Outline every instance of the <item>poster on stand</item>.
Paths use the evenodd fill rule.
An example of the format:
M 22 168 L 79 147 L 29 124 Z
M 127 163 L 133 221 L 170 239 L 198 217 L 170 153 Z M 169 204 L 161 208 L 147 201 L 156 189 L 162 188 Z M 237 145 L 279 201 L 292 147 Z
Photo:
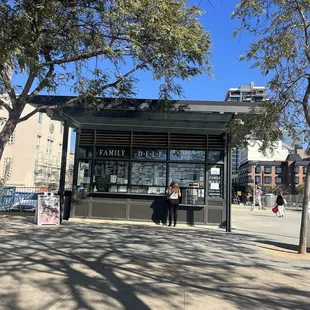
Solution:
M 48 194 L 46 195 L 39 195 L 38 198 L 36 213 L 36 219 L 37 225 L 59 225 L 60 223 L 60 198 L 58 195 Z

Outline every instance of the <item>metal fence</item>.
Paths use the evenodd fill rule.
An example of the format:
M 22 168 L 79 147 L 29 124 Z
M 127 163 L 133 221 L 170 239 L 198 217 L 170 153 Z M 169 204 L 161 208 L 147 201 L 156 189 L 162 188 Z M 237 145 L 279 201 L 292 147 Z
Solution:
M 38 195 L 49 191 L 49 188 L 37 187 L 16 187 L 12 186 L 12 187 L 7 186 L 0 189 L 0 211 L 6 211 L 11 212 L 15 211 L 20 212 L 34 212 L 37 204 Z M 58 190 L 54 190 L 51 192 L 57 193 Z M 72 189 L 65 189 L 70 191 Z
M 303 199 L 303 195 L 284 195 L 284 199 L 285 198 L 287 203 L 286 208 L 288 208 L 297 209 L 302 208 Z

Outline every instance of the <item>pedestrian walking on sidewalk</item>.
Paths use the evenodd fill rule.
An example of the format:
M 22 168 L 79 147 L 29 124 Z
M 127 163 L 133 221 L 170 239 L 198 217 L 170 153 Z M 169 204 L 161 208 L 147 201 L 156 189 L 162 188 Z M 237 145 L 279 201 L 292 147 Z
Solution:
M 174 226 L 176 226 L 177 222 L 177 213 L 179 205 L 179 199 L 181 196 L 181 192 L 179 187 L 177 183 L 172 181 L 169 187 L 166 192 L 166 194 L 168 202 L 169 220 L 169 225 L 167 226 L 171 226 L 172 224 L 172 215 L 173 213 L 174 222 Z
M 283 217 L 284 215 L 284 205 L 285 201 L 284 200 L 283 194 L 281 191 L 277 197 L 276 202 L 276 203 L 278 207 L 278 211 L 277 216 L 279 217 Z

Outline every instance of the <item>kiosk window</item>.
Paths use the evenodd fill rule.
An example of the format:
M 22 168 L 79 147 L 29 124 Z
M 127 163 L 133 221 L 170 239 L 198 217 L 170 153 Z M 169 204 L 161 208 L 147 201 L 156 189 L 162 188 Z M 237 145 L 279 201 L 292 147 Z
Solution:
M 208 161 L 213 163 L 222 162 L 224 161 L 224 151 L 220 150 L 209 150 L 208 153 Z
M 93 157 L 93 147 L 91 146 L 79 146 L 78 151 L 78 156 L 83 158 L 86 157 Z
M 165 194 L 166 176 L 166 163 L 146 162 L 132 162 L 131 179 L 131 192 L 137 193 L 154 194 Z
M 205 169 L 203 164 L 188 164 L 170 163 L 169 169 L 169 182 L 174 181 L 178 183 L 180 187 L 187 187 L 196 186 L 200 188 L 204 188 L 204 181 Z
M 131 184 L 134 185 L 160 186 L 165 186 L 166 182 L 166 164 L 164 163 L 146 162 L 133 162 L 132 165 L 131 180 Z
M 208 196 L 211 197 L 215 197 L 222 198 L 223 192 L 223 166 L 217 165 L 215 166 L 209 166 L 208 171 L 209 178 L 208 179 Z
M 173 181 L 177 182 L 181 189 L 182 194 L 181 201 L 182 204 L 199 205 L 204 205 L 205 201 L 205 193 L 204 189 L 205 175 L 205 168 L 204 164 L 188 164 L 174 163 L 170 163 L 169 170 L 169 182 Z
M 107 192 L 127 192 L 129 165 L 129 163 L 124 161 L 112 161 L 96 160 L 94 170 L 94 191 Z
M 91 169 L 91 163 L 93 163 L 89 160 L 80 160 L 78 164 L 78 172 L 77 187 L 77 191 L 80 192 L 88 192 L 90 191 L 90 187 Z

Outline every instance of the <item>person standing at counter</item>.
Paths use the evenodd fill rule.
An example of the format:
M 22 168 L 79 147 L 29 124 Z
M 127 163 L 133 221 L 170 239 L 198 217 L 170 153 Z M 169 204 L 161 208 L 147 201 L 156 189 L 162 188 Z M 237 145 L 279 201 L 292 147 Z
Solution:
M 169 187 L 166 192 L 168 202 L 169 220 L 169 225 L 167 226 L 171 226 L 172 224 L 172 214 L 173 212 L 174 222 L 174 226 L 176 226 L 177 222 L 177 212 L 179 205 L 179 199 L 181 196 L 181 192 L 179 187 L 177 183 L 172 181 Z

